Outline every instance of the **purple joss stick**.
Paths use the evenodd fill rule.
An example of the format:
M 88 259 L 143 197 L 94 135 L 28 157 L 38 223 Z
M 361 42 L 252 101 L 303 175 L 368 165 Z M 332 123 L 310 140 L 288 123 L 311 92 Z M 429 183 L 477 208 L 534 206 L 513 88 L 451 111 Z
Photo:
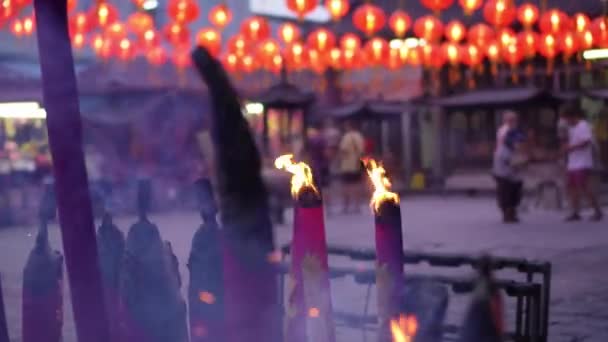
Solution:
M 1 275 L 0 277 L 0 342 L 8 342 L 10 341 L 8 331 L 7 321 L 5 311 L 3 297 L 2 284 Z
M 375 188 L 371 203 L 374 211 L 375 227 L 377 290 L 378 314 L 380 327 L 378 337 L 379 342 L 391 341 L 390 324 L 391 319 L 396 318 L 402 313 L 401 300 L 401 295 L 404 286 L 403 275 L 403 244 L 401 215 L 398 195 L 390 191 L 390 182 L 386 176 L 385 169 L 374 160 L 370 159 L 365 161 L 368 174 Z
M 91 203 L 82 147 L 82 124 L 80 120 L 78 97 L 73 58 L 68 30 L 67 0 L 34 0 L 37 28 L 38 45 L 43 85 L 44 105 L 47 112 L 47 124 L 50 148 L 53 160 L 53 167 L 60 225 L 72 299 L 75 323 L 78 340 L 82 342 L 109 342 L 109 331 L 103 299 L 103 293 L 99 268 Z

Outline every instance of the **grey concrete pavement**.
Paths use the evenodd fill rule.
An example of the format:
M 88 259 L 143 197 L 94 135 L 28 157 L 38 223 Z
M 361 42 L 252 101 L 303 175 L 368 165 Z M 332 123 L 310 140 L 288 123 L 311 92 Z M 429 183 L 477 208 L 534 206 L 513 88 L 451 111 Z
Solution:
M 551 315 L 550 341 L 561 342 L 583 341 L 588 342 L 608 342 L 608 235 L 608 221 L 593 223 L 584 221 L 570 224 L 562 222 L 563 212 L 534 210 L 522 216 L 523 222 L 518 225 L 502 225 L 493 202 L 490 198 L 470 199 L 455 197 L 405 197 L 402 201 L 405 249 L 441 252 L 490 253 L 496 255 L 546 260 L 552 262 L 554 267 Z M 18 227 L 0 231 L 0 271 L 2 275 L 11 336 L 15 342 L 20 340 L 21 293 L 22 269 L 30 249 L 34 242 L 35 227 Z M 373 219 L 366 207 L 361 215 L 330 215 L 326 222 L 329 243 L 362 247 L 374 247 Z M 200 222 L 197 213 L 169 213 L 152 216 L 152 221 L 158 224 L 164 239 L 170 240 L 179 260 L 183 279 L 188 279 L 185 265 L 193 235 Z M 362 312 L 364 304 L 365 289 L 347 278 L 332 282 L 332 292 L 335 307 L 343 311 Z M 69 296 L 65 296 L 65 342 L 75 341 Z M 339 341 L 363 341 L 360 331 L 340 328 L 338 332 Z M 277 244 L 288 242 L 291 235 L 291 224 L 275 227 Z M 458 308 L 450 311 L 450 320 L 458 324 L 463 299 L 455 299 Z M 120 228 L 126 231 L 135 218 L 126 217 L 115 219 Z M 60 249 L 59 230 L 53 226 L 50 233 L 53 245 Z M 429 268 L 407 267 L 406 272 L 427 272 Z M 342 260 L 330 260 L 331 264 L 348 263 Z M 376 311 L 372 302 L 371 311 Z M 462 273 L 471 270 L 457 270 Z

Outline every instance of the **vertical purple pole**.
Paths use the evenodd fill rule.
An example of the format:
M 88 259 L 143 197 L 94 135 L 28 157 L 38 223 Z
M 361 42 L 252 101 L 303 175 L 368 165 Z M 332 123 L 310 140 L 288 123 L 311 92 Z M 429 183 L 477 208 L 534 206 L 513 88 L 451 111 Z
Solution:
M 109 331 L 103 298 L 91 203 L 82 147 L 82 126 L 80 118 L 74 63 L 68 31 L 67 0 L 34 0 L 37 28 L 38 47 L 42 74 L 44 103 L 47 113 L 47 125 L 50 148 L 54 163 L 53 167 L 60 224 L 71 292 L 75 323 L 78 340 L 82 342 L 109 342 Z
M 5 311 L 3 297 L 2 284 L 1 275 L 0 278 L 0 342 L 10 342 L 8 331 L 7 321 Z

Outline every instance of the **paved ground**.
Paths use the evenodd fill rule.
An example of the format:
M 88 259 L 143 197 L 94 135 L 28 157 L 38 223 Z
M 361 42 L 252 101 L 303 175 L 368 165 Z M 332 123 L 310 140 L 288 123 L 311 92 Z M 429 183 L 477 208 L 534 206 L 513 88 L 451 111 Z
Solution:
M 418 197 L 403 199 L 404 232 L 406 249 L 447 252 L 489 252 L 496 255 L 548 260 L 554 264 L 553 293 L 551 303 L 551 320 L 550 341 L 561 342 L 608 342 L 608 224 L 583 222 L 574 224 L 566 224 L 561 221 L 563 213 L 538 210 L 525 214 L 523 223 L 516 226 L 505 226 L 499 223 L 493 203 L 489 198 L 469 199 L 453 197 L 443 199 L 438 197 Z M 23 265 L 33 241 L 33 228 L 16 228 L 0 231 L 0 270 L 2 274 L 11 335 L 14 341 L 20 341 L 20 290 Z M 327 235 L 330 243 L 366 247 L 373 247 L 372 218 L 367 209 L 361 215 L 343 216 L 330 216 L 327 221 Z M 183 278 L 187 280 L 185 264 L 190 247 L 190 241 L 199 222 L 198 216 L 193 213 L 174 213 L 154 216 L 153 220 L 161 229 L 164 238 L 171 241 L 179 259 Z M 363 311 L 365 288 L 358 286 L 350 279 L 343 279 L 331 283 L 335 307 L 340 310 Z M 68 295 L 66 296 L 65 342 L 75 342 Z M 346 329 L 338 329 L 339 341 L 363 341 L 360 332 Z M 276 227 L 276 234 L 278 242 L 287 242 L 292 231 L 288 224 Z M 124 230 L 133 222 L 133 218 L 122 218 L 116 221 Z M 59 247 L 58 229 L 52 229 L 51 236 L 54 246 Z M 452 313 L 449 319 L 457 323 L 461 315 Z

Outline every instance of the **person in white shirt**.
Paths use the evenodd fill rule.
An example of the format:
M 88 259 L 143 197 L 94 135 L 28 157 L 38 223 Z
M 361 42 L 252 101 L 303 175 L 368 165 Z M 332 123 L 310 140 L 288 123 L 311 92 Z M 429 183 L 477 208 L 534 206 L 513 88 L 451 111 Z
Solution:
M 590 175 L 593 168 L 593 134 L 591 126 L 583 117 L 583 110 L 577 106 L 568 106 L 564 111 L 564 116 L 569 124 L 568 139 L 568 144 L 562 148 L 562 153 L 567 156 L 567 180 L 573 213 L 565 219 L 568 221 L 580 221 L 581 197 L 586 196 L 595 212 L 591 219 L 595 221 L 600 221 L 603 217 L 603 213 L 598 201 L 597 197 L 594 192 L 590 187 Z
M 515 111 L 507 110 L 502 115 L 502 119 L 503 121 L 500 127 L 498 128 L 496 136 L 496 148 L 495 152 L 504 145 L 507 134 L 510 130 L 518 126 L 518 115 Z
M 353 206 L 353 210 L 357 212 L 360 210 L 358 201 L 359 189 L 363 174 L 363 171 L 361 158 L 363 157 L 365 145 L 363 135 L 357 130 L 352 122 L 345 122 L 345 133 L 340 142 L 339 147 L 340 158 L 339 163 L 339 170 L 342 181 L 344 201 L 344 213 L 349 212 L 350 207 Z

